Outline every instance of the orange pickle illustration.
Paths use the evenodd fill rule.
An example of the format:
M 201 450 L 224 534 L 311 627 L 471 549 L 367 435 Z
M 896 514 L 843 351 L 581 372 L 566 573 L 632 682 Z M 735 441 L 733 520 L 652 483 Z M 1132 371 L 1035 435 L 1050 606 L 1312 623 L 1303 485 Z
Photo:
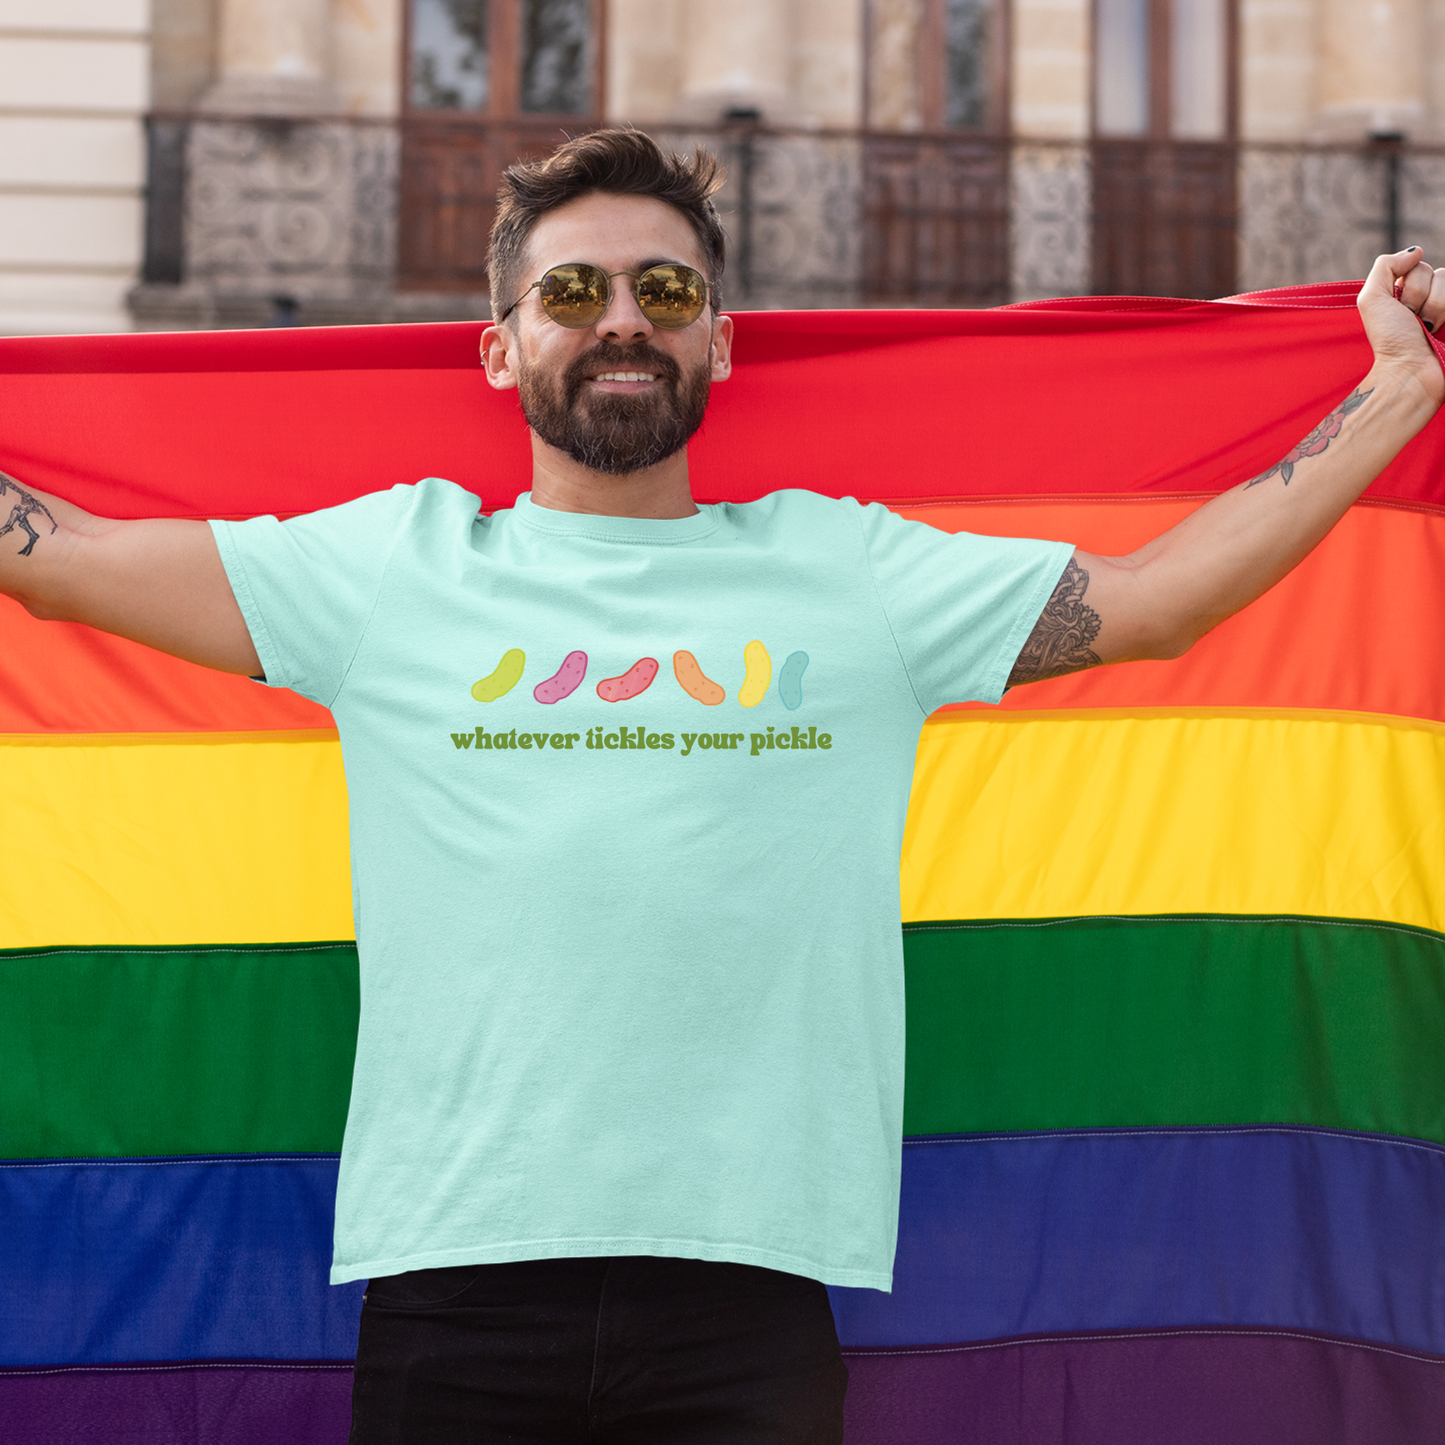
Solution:
M 725 700 L 726 692 L 722 686 L 708 678 L 702 671 L 694 655 L 688 650 L 677 650 L 674 655 L 674 670 L 678 683 L 688 695 L 706 706 L 717 706 Z

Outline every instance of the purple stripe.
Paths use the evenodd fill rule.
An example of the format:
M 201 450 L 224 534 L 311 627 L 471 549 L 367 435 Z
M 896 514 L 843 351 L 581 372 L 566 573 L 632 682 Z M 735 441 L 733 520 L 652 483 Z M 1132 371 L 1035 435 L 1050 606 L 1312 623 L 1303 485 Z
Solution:
M 5 1440 L 33 1445 L 88 1445 L 101 1440 L 113 1445 L 345 1445 L 349 1430 L 352 1367 L 347 1363 L 235 1362 L 183 1363 L 0 1372 L 0 1419 Z
M 996 1445 L 1224 1445 L 1440 1445 L 1445 1417 L 1445 1359 L 1299 1334 L 1204 1330 L 1135 1335 L 1079 1336 L 972 1345 L 845 1351 L 849 1374 L 846 1445 L 954 1445 L 963 1440 Z

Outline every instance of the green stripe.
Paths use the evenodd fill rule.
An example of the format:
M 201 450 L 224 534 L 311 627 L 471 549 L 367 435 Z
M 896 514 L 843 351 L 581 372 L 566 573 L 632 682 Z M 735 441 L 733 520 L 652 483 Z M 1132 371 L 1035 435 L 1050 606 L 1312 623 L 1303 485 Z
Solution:
M 905 1132 L 911 1134 L 1113 1126 L 1284 1122 L 1385 1132 L 1445 1143 L 1445 937 L 1425 930 L 1323 919 L 1209 916 L 1084 918 L 909 925 L 906 929 L 908 1040 Z
M 917 1134 L 1072 1127 L 1289 1122 L 1370 1130 L 1445 1141 L 1445 937 L 1422 930 L 1329 920 L 1204 917 L 915 924 L 905 929 L 909 1010 L 905 1132 Z M 123 950 L 91 949 L 0 953 L 0 1158 L 337 1150 L 341 1144 L 359 1009 L 354 945 L 336 944 L 244 948 Z
M 150 950 L 75 949 L 0 953 L 0 1157 L 110 1156 L 282 1151 L 327 1152 L 340 1148 L 350 1085 L 358 1011 L 357 965 L 354 944 Z

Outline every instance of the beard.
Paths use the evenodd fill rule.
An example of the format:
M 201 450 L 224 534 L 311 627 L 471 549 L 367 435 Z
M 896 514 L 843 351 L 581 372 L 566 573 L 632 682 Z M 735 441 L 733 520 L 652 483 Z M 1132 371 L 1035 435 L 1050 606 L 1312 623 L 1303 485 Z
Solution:
M 702 423 L 710 390 L 709 366 L 706 360 L 685 376 L 673 358 L 644 344 L 627 347 L 603 341 L 576 358 L 558 380 L 548 376 L 536 364 L 523 361 L 519 373 L 519 399 L 528 425 L 540 438 L 588 469 L 605 474 L 622 475 L 650 468 L 681 450 Z M 587 382 L 597 370 L 644 371 L 656 374 L 658 383 L 646 393 L 586 393 Z

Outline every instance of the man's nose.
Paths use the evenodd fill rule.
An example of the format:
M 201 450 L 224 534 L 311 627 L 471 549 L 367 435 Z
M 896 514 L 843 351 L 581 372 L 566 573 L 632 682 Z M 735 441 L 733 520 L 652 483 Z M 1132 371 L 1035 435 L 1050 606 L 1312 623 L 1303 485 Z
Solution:
M 606 310 L 595 326 L 595 332 L 599 339 L 625 343 L 630 343 L 649 340 L 655 328 L 641 312 L 629 276 L 613 277 L 612 293 Z

